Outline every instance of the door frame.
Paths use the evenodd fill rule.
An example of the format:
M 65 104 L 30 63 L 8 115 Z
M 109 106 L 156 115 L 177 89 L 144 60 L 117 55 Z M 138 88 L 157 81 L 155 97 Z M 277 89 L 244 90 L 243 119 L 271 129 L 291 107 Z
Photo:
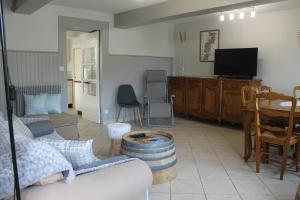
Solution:
M 100 123 L 103 124 L 102 105 L 102 96 L 103 86 L 102 82 L 103 78 L 103 61 L 108 54 L 108 38 L 109 24 L 108 22 L 104 22 L 93 20 L 77 18 L 61 16 L 58 17 L 58 62 L 59 68 L 64 67 L 64 71 L 62 73 L 63 78 L 60 80 L 65 80 L 61 83 L 62 85 L 62 110 L 66 113 L 68 109 L 67 78 L 67 47 L 66 43 L 67 37 L 67 31 L 73 31 L 90 32 L 96 30 L 100 30 L 100 38 L 99 43 L 100 41 L 99 51 L 100 55 L 99 56 L 100 60 L 99 61 L 99 74 L 100 72 L 99 79 L 100 77 L 99 84 L 99 105 Z

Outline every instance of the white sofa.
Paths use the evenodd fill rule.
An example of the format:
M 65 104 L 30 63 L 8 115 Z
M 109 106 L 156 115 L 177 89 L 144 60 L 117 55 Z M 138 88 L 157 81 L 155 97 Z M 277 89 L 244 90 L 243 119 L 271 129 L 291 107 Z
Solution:
M 152 172 L 145 162 L 138 160 L 132 161 L 104 169 L 78 176 L 73 183 L 69 184 L 62 182 L 60 182 L 43 186 L 36 186 L 30 187 L 23 191 L 22 192 L 22 200 L 140 200 L 144 199 L 144 195 L 152 185 Z

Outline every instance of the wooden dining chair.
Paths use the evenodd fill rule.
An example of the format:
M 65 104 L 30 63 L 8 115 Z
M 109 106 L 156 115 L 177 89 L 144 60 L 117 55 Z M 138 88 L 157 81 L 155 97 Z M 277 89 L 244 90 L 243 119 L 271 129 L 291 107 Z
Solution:
M 278 93 L 271 92 L 267 93 L 260 93 L 256 94 L 255 110 L 256 124 L 256 132 L 255 136 L 256 144 L 256 172 L 259 173 L 262 156 L 269 162 L 272 161 L 277 162 L 271 159 L 271 155 L 269 149 L 269 145 L 274 145 L 282 147 L 283 151 L 282 154 L 280 174 L 280 178 L 282 181 L 287 164 L 288 154 L 288 150 L 292 145 L 296 145 L 296 153 L 294 158 L 294 162 L 296 165 L 296 170 L 298 173 L 299 167 L 298 169 L 299 151 L 299 141 L 298 136 L 295 135 L 293 131 L 294 124 L 293 119 L 296 106 L 296 99 L 293 97 L 280 94 Z M 278 100 L 291 102 L 292 106 L 288 108 L 287 112 L 281 112 L 277 110 L 269 108 L 265 108 L 261 109 L 259 101 L 263 99 L 267 99 L 271 101 Z M 266 116 L 269 118 L 279 118 L 284 119 L 288 121 L 288 127 L 285 128 L 273 126 L 268 124 L 264 124 L 264 121 L 261 119 Z
M 272 87 L 264 85 L 262 85 L 258 87 L 258 91 L 261 93 L 272 92 Z
M 256 93 L 258 92 L 258 88 L 253 86 L 243 86 L 241 89 L 242 102 L 242 106 L 245 108 L 253 108 L 254 110 L 255 105 Z M 253 139 L 255 136 L 255 124 L 254 121 L 251 125 L 251 133 L 248 137 L 247 139 L 249 142 L 249 146 L 245 147 L 245 148 L 249 148 L 251 152 L 252 152 L 254 148 L 253 145 Z M 248 149 L 245 149 L 245 153 L 247 150 Z M 246 135 L 245 137 L 247 137 Z
M 300 98 L 300 94 L 299 96 L 300 92 L 300 86 L 295 86 L 293 89 L 293 96 L 297 99 L 299 100 Z
M 252 86 L 244 86 L 241 88 L 242 102 L 242 106 L 254 106 L 255 104 L 256 92 L 258 91 L 256 87 Z

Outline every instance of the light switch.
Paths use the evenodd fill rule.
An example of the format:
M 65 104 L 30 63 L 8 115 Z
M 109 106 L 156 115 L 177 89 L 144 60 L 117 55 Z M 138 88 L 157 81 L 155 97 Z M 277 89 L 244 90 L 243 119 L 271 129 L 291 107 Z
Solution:
M 64 66 L 60 66 L 59 69 L 59 71 L 64 71 L 65 69 L 65 67 Z

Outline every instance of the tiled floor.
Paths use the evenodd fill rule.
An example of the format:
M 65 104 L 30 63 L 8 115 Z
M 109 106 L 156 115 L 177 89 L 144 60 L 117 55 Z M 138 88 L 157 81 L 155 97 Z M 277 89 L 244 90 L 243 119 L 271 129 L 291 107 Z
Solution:
M 227 127 L 196 121 L 191 121 L 177 118 L 175 128 L 165 128 L 163 130 L 173 134 L 176 142 L 178 162 L 178 176 L 173 182 L 153 186 L 150 191 L 150 199 L 153 200 L 290 200 L 294 199 L 297 187 L 300 181 L 299 175 L 292 171 L 287 171 L 283 181 L 279 181 L 279 167 L 266 165 L 263 165 L 260 175 L 254 172 L 255 163 L 252 158 L 247 164 L 242 160 L 243 144 L 243 133 L 241 129 Z M 86 120 L 81 119 L 79 125 L 81 135 L 81 139 L 94 139 L 94 152 L 101 158 L 108 157 L 109 141 L 105 133 L 105 128 Z

